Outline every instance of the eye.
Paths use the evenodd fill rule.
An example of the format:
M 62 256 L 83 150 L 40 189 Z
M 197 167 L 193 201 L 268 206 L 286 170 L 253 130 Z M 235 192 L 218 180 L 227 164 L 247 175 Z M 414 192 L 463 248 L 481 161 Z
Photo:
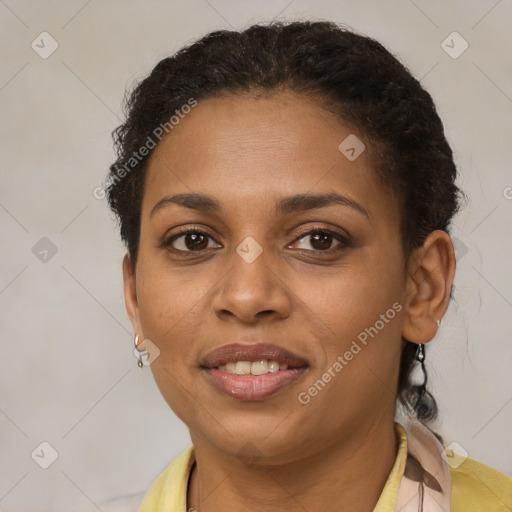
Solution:
M 209 242 L 214 239 L 206 232 L 196 229 L 187 229 L 166 239 L 162 244 L 163 247 L 166 247 L 176 252 L 198 252 L 210 249 Z
M 340 233 L 325 229 L 326 228 L 315 228 L 303 234 L 294 243 L 294 244 L 302 242 L 307 247 L 299 247 L 299 249 L 303 249 L 309 251 L 313 250 L 315 252 L 332 252 L 341 250 L 350 245 L 349 239 Z M 334 241 L 339 243 L 332 248 L 331 247 Z M 308 243 L 312 249 L 307 248 Z
M 293 245 L 302 243 L 304 246 L 298 249 L 315 252 L 334 252 L 345 248 L 351 244 L 348 237 L 337 232 L 323 228 L 314 228 L 298 237 Z M 174 252 L 181 253 L 190 253 L 194 252 L 198 253 L 215 248 L 210 245 L 210 241 L 216 241 L 206 232 L 196 228 L 189 228 L 169 237 L 162 242 L 161 247 L 165 247 Z M 333 247 L 332 246 L 335 241 L 338 244 Z M 307 247 L 308 243 L 311 248 Z

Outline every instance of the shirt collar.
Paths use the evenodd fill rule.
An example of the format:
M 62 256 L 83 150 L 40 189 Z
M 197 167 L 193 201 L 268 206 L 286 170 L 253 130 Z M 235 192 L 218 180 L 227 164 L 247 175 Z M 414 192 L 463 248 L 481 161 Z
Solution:
M 450 512 L 451 482 L 449 465 L 442 456 L 444 449 L 433 433 L 416 420 L 402 424 L 395 422 L 395 429 L 398 445 L 395 461 L 373 512 L 416 512 L 421 509 L 427 512 Z M 177 512 L 187 512 L 187 491 L 191 470 L 195 462 L 194 446 L 190 446 L 174 460 L 155 482 L 146 495 L 138 512 L 172 511 Z

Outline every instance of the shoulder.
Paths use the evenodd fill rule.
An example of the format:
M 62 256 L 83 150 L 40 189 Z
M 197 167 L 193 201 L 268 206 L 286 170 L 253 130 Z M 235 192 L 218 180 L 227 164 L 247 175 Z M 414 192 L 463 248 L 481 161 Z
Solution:
M 180 454 L 177 458 L 173 460 L 157 478 L 146 493 L 140 493 L 109 500 L 98 504 L 94 506 L 94 512 L 99 509 L 103 512 L 156 512 L 172 510 L 185 510 L 186 504 L 186 493 L 190 468 L 195 459 L 193 445 Z
M 478 461 L 458 455 L 450 450 L 446 450 L 447 459 L 449 463 L 452 482 L 452 489 L 451 508 L 452 512 L 468 512 L 485 510 L 487 512 L 508 512 L 512 510 L 512 479 L 498 471 Z
M 185 510 L 188 480 L 191 467 L 195 459 L 195 455 L 193 446 L 191 446 L 184 451 L 172 462 L 167 467 L 159 476 L 152 485 L 145 495 L 138 512 L 155 512 L 171 510 Z

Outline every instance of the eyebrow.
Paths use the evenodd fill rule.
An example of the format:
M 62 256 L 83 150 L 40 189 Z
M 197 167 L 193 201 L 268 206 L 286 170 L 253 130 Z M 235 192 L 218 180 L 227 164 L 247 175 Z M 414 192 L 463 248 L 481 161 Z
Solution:
M 276 202 L 274 206 L 274 214 L 279 214 L 283 215 L 317 209 L 335 204 L 352 208 L 361 213 L 370 219 L 368 211 L 359 203 L 345 196 L 333 192 L 322 194 L 299 194 L 283 198 Z M 216 199 L 210 196 L 198 193 L 183 193 L 171 196 L 166 196 L 156 203 L 152 209 L 150 214 L 150 218 L 158 211 L 171 204 L 176 204 L 183 207 L 201 212 L 217 214 L 222 210 L 220 202 Z

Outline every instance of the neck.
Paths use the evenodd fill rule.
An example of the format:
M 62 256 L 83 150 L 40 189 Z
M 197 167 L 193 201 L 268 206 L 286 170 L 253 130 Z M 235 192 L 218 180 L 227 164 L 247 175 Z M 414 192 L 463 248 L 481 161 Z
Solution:
M 320 510 L 324 512 L 339 511 L 342 503 L 344 509 L 354 512 L 369 512 L 373 510 L 380 496 L 396 458 L 397 442 L 393 420 L 385 424 L 377 422 L 368 431 L 358 427 L 349 438 L 340 435 L 340 441 L 327 447 L 311 456 L 280 465 L 248 465 L 237 458 L 219 451 L 211 445 L 192 436 L 196 457 L 196 464 L 192 473 L 188 490 L 187 510 L 194 509 L 200 512 L 218 512 L 232 509 L 242 512 L 258 510 L 268 512 L 306 510 L 311 511 Z

